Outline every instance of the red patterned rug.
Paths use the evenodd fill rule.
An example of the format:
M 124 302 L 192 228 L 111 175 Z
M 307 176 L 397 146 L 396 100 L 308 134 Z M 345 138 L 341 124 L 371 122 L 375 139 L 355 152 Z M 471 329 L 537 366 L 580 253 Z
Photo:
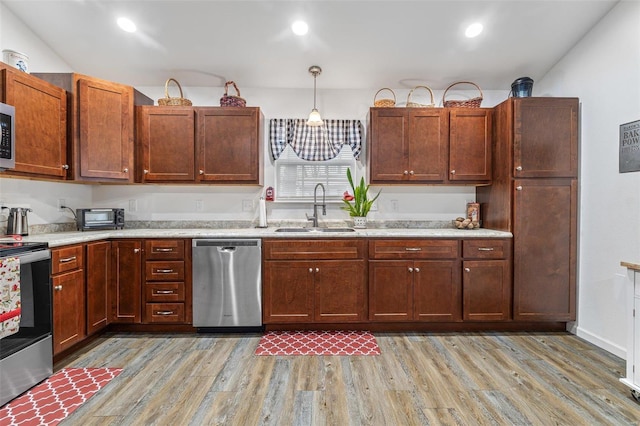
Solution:
M 74 411 L 123 370 L 119 368 L 65 368 L 56 373 L 24 394 L 13 400 L 0 409 L 0 426 L 16 425 L 24 426 L 29 425 L 56 425 Z
M 347 356 L 354 355 L 380 355 L 380 350 L 374 336 L 370 332 L 362 331 L 274 331 L 263 334 L 254 355 L 343 355 Z

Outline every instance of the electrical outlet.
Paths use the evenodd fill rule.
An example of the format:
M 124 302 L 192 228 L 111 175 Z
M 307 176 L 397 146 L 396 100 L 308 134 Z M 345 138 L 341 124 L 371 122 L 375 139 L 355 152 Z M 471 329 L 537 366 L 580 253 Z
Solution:
M 398 211 L 399 207 L 399 205 L 398 200 L 390 200 L 391 207 L 391 211 L 396 212 Z
M 242 200 L 242 211 L 245 212 L 249 212 L 253 211 L 253 204 L 252 200 Z
M 137 210 L 137 200 L 135 199 L 130 199 L 129 202 L 129 211 L 132 212 L 136 212 Z
M 57 200 L 57 208 L 58 212 L 61 212 L 65 210 L 63 207 L 64 206 L 66 206 L 66 200 L 61 198 Z
M 195 206 L 196 212 L 202 212 L 204 208 L 203 204 L 203 200 L 196 200 L 195 202 Z

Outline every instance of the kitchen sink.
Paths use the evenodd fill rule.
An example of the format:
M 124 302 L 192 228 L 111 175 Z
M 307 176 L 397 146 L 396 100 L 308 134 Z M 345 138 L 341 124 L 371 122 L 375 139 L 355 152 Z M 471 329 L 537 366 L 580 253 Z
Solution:
M 356 231 L 352 228 L 305 228 L 299 227 L 301 228 L 277 228 L 274 232 L 285 232 L 294 233 L 298 232 L 307 233 L 313 233 L 317 232 L 320 233 L 331 233 L 352 232 Z

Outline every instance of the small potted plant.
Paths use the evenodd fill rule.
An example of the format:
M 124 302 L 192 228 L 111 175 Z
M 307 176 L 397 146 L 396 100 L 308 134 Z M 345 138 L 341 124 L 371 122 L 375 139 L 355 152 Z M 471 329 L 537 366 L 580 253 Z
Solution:
M 368 193 L 369 185 L 365 184 L 364 176 L 362 177 L 358 186 L 354 186 L 354 184 L 350 169 L 348 167 L 347 172 L 347 178 L 352 190 L 353 194 L 351 194 L 347 191 L 344 192 L 343 197 L 343 204 L 342 209 L 348 211 L 350 215 L 354 220 L 354 228 L 366 228 L 366 217 L 370 210 L 373 204 L 379 196 L 381 191 L 372 199 L 368 199 Z

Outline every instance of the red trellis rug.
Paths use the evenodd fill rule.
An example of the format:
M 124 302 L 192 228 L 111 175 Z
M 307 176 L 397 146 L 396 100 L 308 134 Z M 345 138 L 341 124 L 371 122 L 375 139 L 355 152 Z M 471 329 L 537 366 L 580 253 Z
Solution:
M 370 332 L 362 331 L 272 331 L 263 335 L 255 352 L 256 355 L 380 355 L 380 350 L 374 336 Z
M 13 400 L 0 409 L 0 426 L 16 425 L 24 426 L 29 425 L 56 425 L 74 411 L 93 395 L 121 372 L 121 368 L 65 368 L 56 373 L 24 394 Z

